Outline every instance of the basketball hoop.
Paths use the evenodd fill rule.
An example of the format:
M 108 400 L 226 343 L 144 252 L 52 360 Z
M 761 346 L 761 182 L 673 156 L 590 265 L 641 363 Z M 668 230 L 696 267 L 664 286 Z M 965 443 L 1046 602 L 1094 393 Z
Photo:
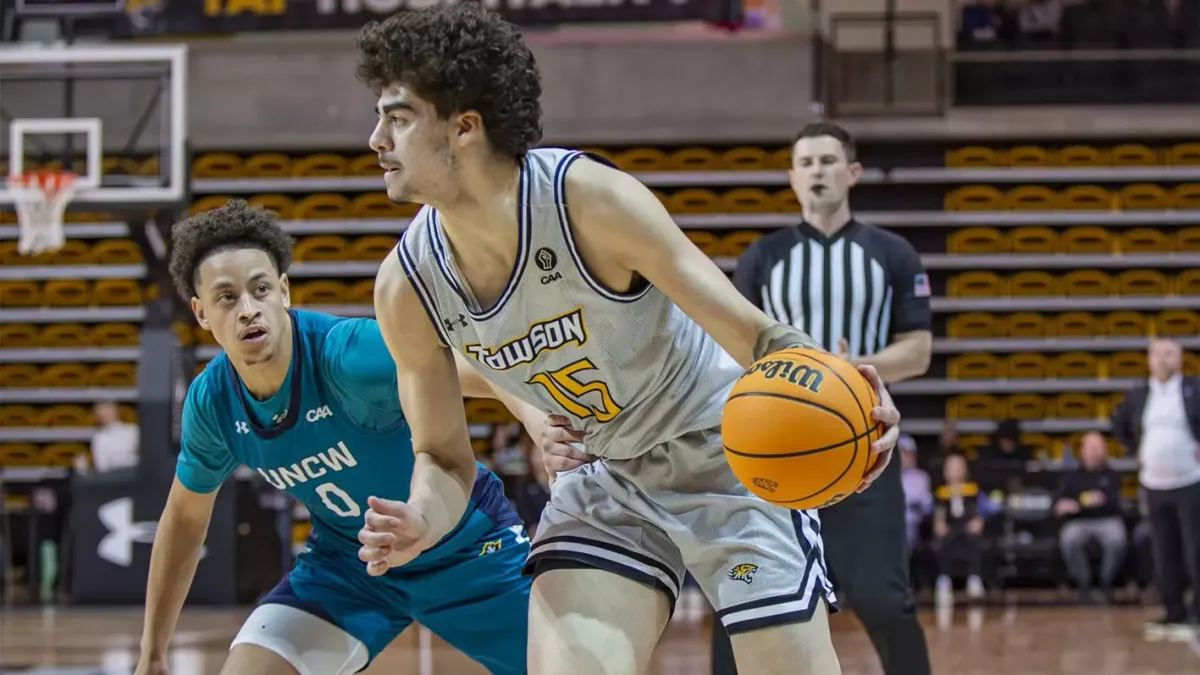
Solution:
M 76 174 L 69 171 L 28 171 L 8 176 L 8 188 L 14 195 L 19 224 L 18 254 L 23 255 L 37 255 L 61 249 L 65 242 L 63 223 L 65 209 L 75 191 Z

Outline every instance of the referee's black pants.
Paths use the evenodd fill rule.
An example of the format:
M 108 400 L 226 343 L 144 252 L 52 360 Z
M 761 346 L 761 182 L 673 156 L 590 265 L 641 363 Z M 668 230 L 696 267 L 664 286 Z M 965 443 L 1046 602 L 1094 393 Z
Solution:
M 867 491 L 819 512 L 826 559 L 839 602 L 850 606 L 863 624 L 878 653 L 886 675 L 930 675 L 930 665 L 924 633 L 917 619 L 909 569 L 909 554 L 905 526 L 905 509 L 899 457 L 893 457 L 887 469 Z M 736 675 L 729 638 L 718 620 L 714 626 L 713 653 L 713 675 Z

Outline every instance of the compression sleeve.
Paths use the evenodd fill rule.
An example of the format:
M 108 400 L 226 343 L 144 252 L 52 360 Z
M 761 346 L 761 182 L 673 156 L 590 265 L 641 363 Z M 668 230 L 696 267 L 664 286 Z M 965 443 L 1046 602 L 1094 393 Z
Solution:
M 215 402 L 209 387 L 205 371 L 193 381 L 186 396 L 181 423 L 181 451 L 177 460 L 176 475 L 182 485 L 189 490 L 199 493 L 209 493 L 219 488 L 238 466 L 215 422 Z

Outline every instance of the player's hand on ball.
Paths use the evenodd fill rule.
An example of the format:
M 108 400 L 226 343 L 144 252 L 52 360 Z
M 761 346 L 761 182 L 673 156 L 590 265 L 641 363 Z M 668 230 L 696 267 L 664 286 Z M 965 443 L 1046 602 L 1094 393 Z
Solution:
M 856 368 L 865 377 L 874 389 L 879 398 L 879 405 L 872 410 L 872 418 L 883 426 L 884 434 L 872 444 L 871 448 L 876 458 L 866 473 L 864 479 L 857 492 L 863 492 L 884 470 L 890 461 L 900 434 L 899 424 L 900 414 L 876 369 L 872 366 L 863 365 Z
M 542 461 L 547 474 L 553 482 L 556 472 L 572 470 L 597 459 L 581 451 L 572 444 L 582 442 L 583 433 L 572 428 L 567 417 L 559 415 L 549 415 L 542 425 L 538 445 L 542 452 Z
M 428 541 L 429 529 L 428 521 L 420 511 L 405 502 L 382 499 L 373 496 L 368 499 L 369 509 L 365 515 L 365 524 L 358 537 L 363 546 L 359 550 L 359 559 L 367 563 L 367 572 L 373 576 L 382 575 L 392 568 L 401 566 L 412 560 L 434 543 Z

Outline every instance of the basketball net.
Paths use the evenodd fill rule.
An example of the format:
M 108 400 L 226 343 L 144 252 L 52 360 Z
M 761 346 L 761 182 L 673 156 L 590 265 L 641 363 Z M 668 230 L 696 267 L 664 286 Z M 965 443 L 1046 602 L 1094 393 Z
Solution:
M 32 171 L 9 176 L 8 187 L 14 195 L 19 224 L 18 253 L 22 255 L 36 255 L 58 251 L 65 243 L 64 229 L 63 225 L 65 209 L 75 191 L 76 174 L 68 171 Z

